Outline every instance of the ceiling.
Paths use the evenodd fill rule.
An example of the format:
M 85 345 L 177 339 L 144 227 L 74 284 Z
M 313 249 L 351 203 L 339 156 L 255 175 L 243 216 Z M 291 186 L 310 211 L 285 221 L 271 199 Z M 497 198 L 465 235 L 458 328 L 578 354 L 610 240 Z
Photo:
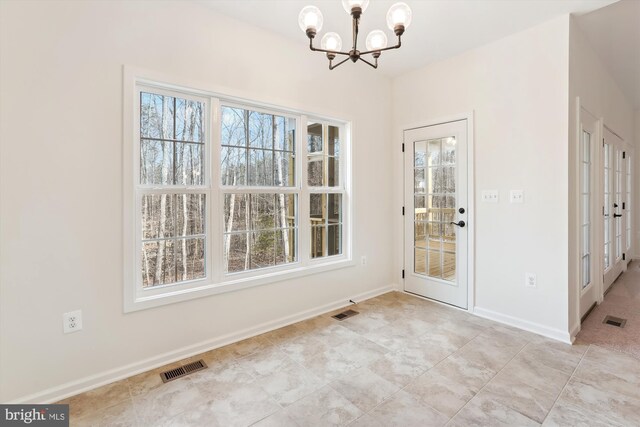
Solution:
M 572 13 L 581 15 L 611 4 L 616 0 L 403 0 L 413 9 L 413 21 L 403 37 L 403 49 L 384 53 L 381 58 L 379 71 L 390 76 L 395 76 L 435 61 L 461 53 L 523 30 L 562 14 Z M 324 24 L 321 34 L 331 31 L 338 32 L 347 46 L 351 43 L 350 19 L 339 0 L 196 0 L 223 14 L 279 34 L 302 43 L 307 43 L 307 38 L 298 26 L 298 14 L 305 5 L 312 4 L 320 8 L 324 16 Z M 372 0 L 361 20 L 362 39 L 373 29 L 386 29 L 391 44 L 393 34 L 386 26 L 386 11 L 398 0 Z M 639 0 L 624 0 L 639 3 Z
M 640 109 L 640 0 L 622 0 L 601 9 L 578 17 L 577 21 L 592 46 L 635 109 Z

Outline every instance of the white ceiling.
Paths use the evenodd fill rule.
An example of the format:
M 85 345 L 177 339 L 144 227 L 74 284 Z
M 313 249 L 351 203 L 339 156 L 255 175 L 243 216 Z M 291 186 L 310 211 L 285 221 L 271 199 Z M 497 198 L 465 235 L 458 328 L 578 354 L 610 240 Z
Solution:
M 616 0 L 404 0 L 413 10 L 413 21 L 403 37 L 403 46 L 400 50 L 384 53 L 380 59 L 379 71 L 390 76 L 395 76 L 430 63 L 488 43 L 566 13 L 584 14 L 610 4 Z M 324 25 L 321 34 L 330 31 L 338 32 L 343 40 L 343 47 L 351 44 L 350 16 L 344 11 L 340 0 L 196 0 L 226 15 L 306 44 L 307 38 L 298 26 L 298 15 L 302 7 L 312 3 L 320 8 L 324 16 Z M 372 29 L 386 29 L 391 42 L 393 34 L 386 26 L 386 10 L 398 0 L 372 0 L 362 18 L 360 34 L 363 40 Z
M 582 29 L 590 43 L 600 58 L 605 64 L 623 92 L 636 109 L 640 109 L 640 0 L 622 0 L 618 2 L 593 12 L 580 16 L 577 20 L 578 24 Z

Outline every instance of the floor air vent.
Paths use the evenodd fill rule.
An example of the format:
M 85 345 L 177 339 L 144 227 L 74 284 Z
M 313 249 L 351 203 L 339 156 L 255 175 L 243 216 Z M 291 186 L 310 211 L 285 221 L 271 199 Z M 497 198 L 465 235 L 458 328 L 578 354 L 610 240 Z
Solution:
M 186 365 L 160 373 L 161 378 L 164 383 L 183 377 L 197 371 L 208 368 L 203 360 L 198 360 L 198 361 L 186 364 Z
M 350 309 L 343 312 L 337 314 L 331 317 L 340 321 L 353 316 L 359 314 L 358 312 Z
M 612 316 L 608 315 L 604 318 L 603 323 L 605 324 L 617 327 L 624 328 L 625 325 L 627 320 L 625 319 L 619 318 Z

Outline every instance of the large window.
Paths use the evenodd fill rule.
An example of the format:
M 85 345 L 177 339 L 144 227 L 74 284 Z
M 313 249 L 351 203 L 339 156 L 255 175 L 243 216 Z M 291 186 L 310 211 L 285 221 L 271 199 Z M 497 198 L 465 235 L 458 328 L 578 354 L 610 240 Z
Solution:
M 125 127 L 131 131 L 129 140 L 125 135 L 125 149 L 132 157 L 125 157 L 125 180 L 132 190 L 131 197 L 125 197 L 125 263 L 131 267 L 125 274 L 125 309 L 129 311 L 260 284 L 353 264 L 350 253 L 349 230 L 349 158 L 347 126 L 343 123 L 308 117 L 291 111 L 273 109 L 226 100 L 203 93 L 136 82 L 129 96 L 133 101 L 130 123 L 125 119 Z

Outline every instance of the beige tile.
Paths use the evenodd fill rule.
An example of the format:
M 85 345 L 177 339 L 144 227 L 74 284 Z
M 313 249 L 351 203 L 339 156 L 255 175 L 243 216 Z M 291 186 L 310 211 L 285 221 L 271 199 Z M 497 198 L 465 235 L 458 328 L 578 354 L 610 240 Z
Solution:
M 131 396 L 127 380 L 121 380 L 72 397 L 56 403 L 65 404 L 69 404 L 70 418 L 78 419 L 96 414 L 102 410 L 109 408 L 130 400 Z
M 542 425 L 549 427 L 564 427 L 568 426 L 575 427 L 610 427 L 623 426 L 612 420 L 604 414 L 597 413 L 588 409 L 574 406 L 562 402 L 558 402 L 552 409 L 544 421 Z
M 379 376 L 367 368 L 361 368 L 349 374 L 330 383 L 329 385 L 345 397 L 356 406 L 364 412 L 369 411 L 394 393 L 400 389 L 400 387 Z
M 570 346 L 559 343 L 554 343 L 548 341 L 541 343 L 529 343 L 522 351 L 522 356 L 530 360 L 535 360 L 547 366 L 561 371 L 567 374 L 572 374 L 574 370 L 582 358 L 584 350 L 584 346 L 576 347 L 580 351 L 572 351 Z
M 324 381 L 331 381 L 358 368 L 359 366 L 351 361 L 345 359 L 344 355 L 333 349 L 321 353 L 320 354 L 300 364 L 304 367 Z
M 400 352 L 388 353 L 367 366 L 371 371 L 390 382 L 400 387 L 403 387 L 419 376 L 423 374 L 427 369 L 425 365 L 410 355 Z
M 480 365 L 476 364 L 456 355 L 452 355 L 437 365 L 430 371 L 460 384 L 468 387 L 473 393 L 477 393 L 489 380 L 495 376 L 496 371 Z
M 225 427 L 216 420 L 213 413 L 209 407 L 209 403 L 205 403 L 196 408 L 192 408 L 172 417 L 159 420 L 152 425 L 155 427 L 198 427 L 202 426 L 213 427 Z M 146 426 L 146 424 L 141 424 L 141 426 Z
M 389 427 L 384 425 L 381 421 L 369 414 L 364 414 L 356 420 L 349 424 L 349 427 Z
M 484 397 L 488 400 L 492 400 L 510 408 L 539 423 L 543 421 L 555 402 L 556 396 L 537 389 L 510 376 L 506 375 L 500 375 L 491 380 L 480 392 L 478 397 Z
M 315 338 L 332 347 L 336 347 L 353 340 L 361 338 L 361 336 L 348 328 L 341 326 L 341 322 L 335 321 L 333 323 L 310 333 L 308 335 Z
M 284 410 L 281 410 L 263 419 L 252 425 L 252 427 L 299 427 L 300 425 L 287 415 Z
M 372 331 L 383 328 L 390 325 L 390 322 L 380 317 L 370 317 L 362 315 L 356 315 L 356 316 L 346 319 L 340 322 L 343 327 L 347 328 L 356 333 L 361 334 L 365 334 Z
M 613 361 L 609 364 L 602 364 L 596 363 L 590 359 L 583 359 L 574 374 L 574 377 L 583 379 L 593 383 L 597 383 L 604 390 L 609 390 L 640 400 L 640 374 L 634 371 L 637 365 L 626 363 L 616 363 Z
M 445 415 L 452 418 L 475 394 L 474 390 L 467 386 L 451 380 L 450 378 L 446 378 L 434 372 L 429 371 L 414 381 L 404 388 L 405 391 L 415 396 L 423 402 Z
M 333 346 L 328 343 L 327 341 L 316 335 L 311 334 L 307 334 L 290 341 L 280 346 L 281 351 L 294 361 L 301 363 L 303 363 L 323 352 L 330 350 Z
M 359 337 L 336 347 L 335 350 L 341 354 L 344 359 L 359 366 L 366 366 L 376 361 L 386 354 L 389 350 L 362 337 Z
M 302 328 L 297 323 L 295 324 L 289 325 L 263 334 L 261 335 L 273 344 L 279 346 L 283 345 L 297 338 L 306 334 L 306 331 Z
M 570 375 L 549 367 L 521 353 L 508 363 L 499 374 L 497 378 L 506 377 L 511 378 L 518 381 L 550 394 L 556 398 L 560 393 L 570 377 Z
M 390 326 L 368 332 L 362 335 L 365 338 L 391 351 L 396 351 L 403 348 L 416 339 L 412 337 L 395 325 L 390 325 Z
M 496 427 L 501 426 L 508 427 L 519 426 L 517 427 L 535 426 L 539 426 L 540 424 L 516 411 L 515 411 L 500 403 L 482 396 L 478 395 L 462 408 L 454 418 L 450 421 L 449 426 L 461 427 L 476 426 Z
M 146 393 L 133 398 L 135 407 L 141 424 L 146 425 L 154 424 L 164 419 L 169 418 L 184 412 L 187 408 L 201 406 L 206 400 L 204 394 L 187 377 L 169 382 Z
M 217 398 L 208 402 L 207 409 L 211 413 L 213 418 L 217 424 L 226 427 L 239 426 L 247 426 L 257 422 L 281 410 L 281 406 L 270 397 L 269 394 L 256 384 L 242 385 L 230 388 L 224 397 Z
M 346 425 L 362 415 L 364 413 L 342 395 L 328 386 L 324 387 L 308 396 L 296 402 L 285 409 L 285 413 L 297 423 L 303 426 L 341 426 Z
M 225 390 L 230 386 L 234 386 L 240 384 L 250 384 L 255 381 L 254 377 L 248 373 L 236 363 L 224 366 L 216 366 L 191 374 L 188 378 L 190 383 L 194 384 L 207 399 L 217 396 L 221 390 Z
M 442 426 L 446 424 L 449 418 L 423 403 L 412 395 L 401 390 L 392 396 L 369 413 L 380 425 L 385 426 L 419 427 L 430 426 Z
M 569 404 L 604 414 L 620 424 L 627 425 L 640 425 L 640 400 L 609 390 L 603 389 L 602 385 L 596 382 L 574 377 L 569 382 L 559 398 L 560 402 Z
M 257 336 L 255 337 L 249 338 L 227 346 L 222 348 L 226 351 L 230 351 L 234 357 L 239 358 L 261 351 L 265 350 L 274 345 L 268 339 L 263 336 Z
M 274 372 L 259 379 L 257 382 L 269 395 L 283 407 L 291 404 L 323 387 L 327 383 L 297 364 L 292 363 L 284 369 Z
M 433 328 L 433 324 L 430 322 L 416 318 L 408 317 L 402 317 L 396 320 L 391 323 L 391 326 L 396 328 L 403 332 L 406 335 L 414 338 L 423 335 Z
M 601 346 L 591 345 L 588 349 L 584 356 L 585 360 L 611 368 L 620 367 L 620 373 L 624 372 L 636 376 L 640 376 L 640 359 L 636 358 L 632 355 L 600 347 Z
M 70 417 L 70 425 L 73 427 L 77 426 L 78 427 L 90 426 L 95 427 L 112 427 L 131 427 L 139 425 L 136 414 L 136 412 L 131 399 L 125 401 L 114 406 L 91 413 L 83 418 L 78 418 Z
M 173 363 L 130 377 L 126 380 L 132 397 L 138 396 L 146 393 L 164 384 L 160 376 L 160 373 L 181 366 L 180 363 Z
M 235 358 L 231 349 L 228 346 L 216 349 L 193 356 L 191 359 L 196 360 L 202 359 L 207 365 L 207 366 L 211 367 L 223 365 L 227 365 L 234 362 Z
M 293 363 L 289 357 L 277 347 L 273 346 L 238 359 L 237 362 L 239 366 L 252 376 L 259 377 L 271 374 L 280 370 Z
M 499 343 L 489 338 L 483 337 L 476 337 L 459 350 L 456 355 L 476 364 L 490 369 L 496 372 L 500 370 L 510 361 L 515 357 L 525 344 L 517 344 L 509 345 L 505 343 Z

